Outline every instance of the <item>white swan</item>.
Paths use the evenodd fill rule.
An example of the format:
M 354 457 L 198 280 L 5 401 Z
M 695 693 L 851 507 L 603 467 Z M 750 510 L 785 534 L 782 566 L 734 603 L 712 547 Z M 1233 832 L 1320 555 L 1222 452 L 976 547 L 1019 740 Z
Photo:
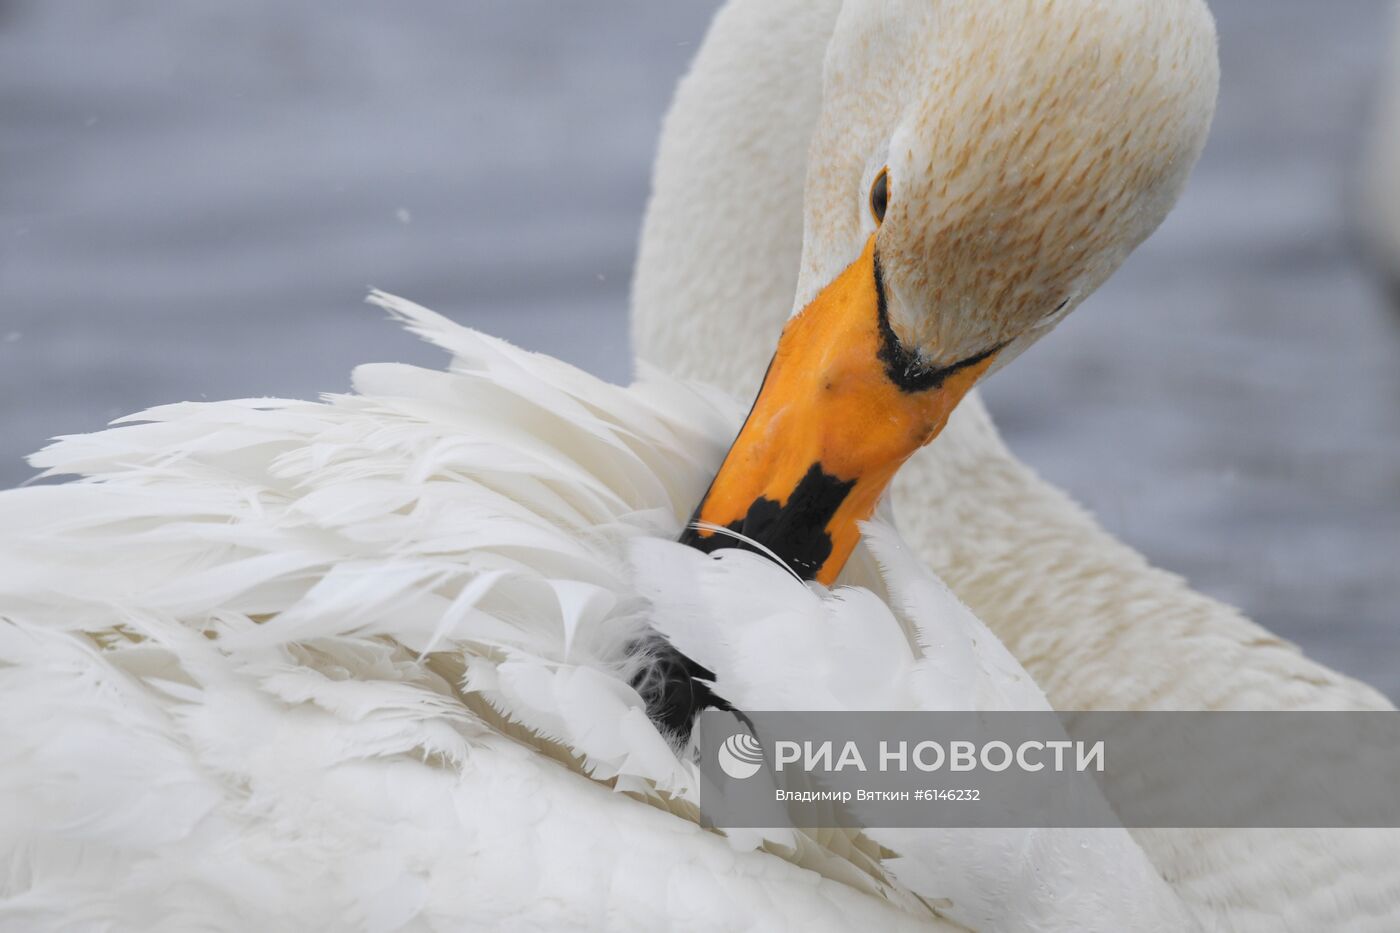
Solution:
M 895 512 L 902 534 L 1024 663 L 1058 709 L 1392 709 L 1373 689 L 1321 666 L 1228 607 L 1195 592 L 1104 532 L 1083 510 L 1008 453 L 975 393 L 962 404 L 937 442 L 911 459 L 895 484 Z M 840 0 L 732 0 L 718 14 L 665 122 L 634 283 L 633 330 L 639 360 L 749 395 L 768 352 L 762 337 L 787 318 L 802 268 L 804 166 L 822 153 L 811 145 L 821 119 L 823 62 L 832 67 L 831 34 L 844 7 Z M 1159 867 L 1190 900 L 1220 914 L 1233 929 L 1390 929 L 1400 908 L 1400 838 L 1392 831 L 1267 832 L 1144 831 L 1135 833 Z M 1154 2 L 1160 17 L 1200 12 L 1194 1 Z M 991 56 L 997 33 L 985 31 L 957 37 Z M 975 66 L 964 79 L 983 92 L 990 91 Z M 1145 55 L 1127 60 L 1125 76 L 1153 61 Z M 1119 13 L 1138 4 L 1111 1 L 1100 6 Z M 946 1 L 932 5 L 947 11 L 963 5 Z
M 357 369 L 355 393 L 318 403 L 268 400 L 167 406 L 107 432 L 64 439 L 35 458 L 48 470 L 89 476 L 88 482 L 14 490 L 0 496 L 0 929 L 160 929 L 929 929 L 1027 930 L 1184 930 L 1194 921 L 1124 831 L 871 832 L 868 836 L 734 833 L 727 842 L 663 811 L 691 812 L 696 775 L 648 722 L 622 647 L 650 622 L 718 669 L 723 690 L 752 705 L 1045 708 L 1043 696 L 998 643 L 876 523 L 869 539 L 893 589 L 883 602 L 867 590 L 812 591 L 767 559 L 732 551 L 715 561 L 672 540 L 741 418 L 734 402 L 656 377 L 625 390 L 456 326 L 406 301 L 375 299 L 454 356 L 450 374 L 388 364 Z M 797 630 L 808 634 L 791 666 L 774 663 Z M 921 659 L 904 631 L 947 649 Z
M 1188 929 L 1190 913 L 1123 831 L 731 835 L 729 843 L 594 786 L 548 758 L 683 813 L 694 789 L 693 767 L 673 754 L 628 684 L 651 660 L 628 649 L 650 625 L 717 671 L 720 692 L 750 704 L 1046 707 L 1043 696 L 992 637 L 877 527 L 870 536 L 890 597 L 811 591 L 762 558 L 732 553 L 717 561 L 670 542 L 738 421 L 664 379 L 622 391 L 468 333 L 400 301 L 379 299 L 457 356 L 452 375 L 387 366 L 360 370 L 354 395 L 317 404 L 268 401 L 177 406 L 144 414 L 145 423 L 63 441 L 35 462 L 95 481 L 14 491 L 0 498 L 0 660 L 4 917 L 16 925 L 394 926 L 515 922 L 585 926 L 945 925 L 941 916 L 989 930 Z M 1201 147 L 1215 87 L 1199 77 L 1214 51 L 1207 18 L 1176 32 L 1147 80 L 1120 84 L 1120 60 L 1140 53 L 1162 22 L 1148 6 L 1126 6 L 1105 31 L 1094 3 L 1042 5 L 1025 19 L 962 8 L 850 6 L 827 89 L 828 146 L 810 198 L 808 309 L 785 334 L 764 395 L 703 498 L 700 519 L 740 527 L 802 572 L 833 580 L 898 463 L 935 433 L 976 378 L 1103 277 L 1165 214 Z M 1003 64 L 1023 79 L 990 104 L 964 85 L 961 116 L 989 120 L 980 138 L 1004 144 L 1035 114 L 1046 135 L 1025 134 L 1013 162 L 991 145 L 1016 193 L 948 175 L 946 107 L 921 106 L 935 90 L 956 98 L 957 44 L 989 30 L 1005 39 Z M 962 228 L 928 241 L 932 205 L 962 203 Z M 794 617 L 810 640 L 786 673 L 778 662 Z M 920 270 L 942 249 L 964 275 L 932 282 Z M 1045 156 L 1041 146 L 1088 133 L 1083 149 Z M 795 495 L 808 476 L 821 487 L 809 503 Z M 781 513 L 774 523 L 751 520 L 766 502 Z M 885 145 L 889 121 L 903 121 L 898 146 Z M 959 649 L 926 659 L 919 643 Z M 927 299 L 953 284 L 937 314 Z M 955 677 L 927 676 L 957 658 Z
M 387 366 L 357 372 L 357 393 L 317 404 L 273 401 L 176 406 L 146 414 L 145 423 L 60 442 L 38 463 L 97 481 L 0 495 L 0 779 L 10 782 L 0 800 L 0 919 L 22 928 L 81 923 L 143 927 L 469 926 L 676 927 L 946 925 L 926 908 L 984 929 L 1186 929 L 1191 918 L 1125 833 L 871 834 L 901 858 L 858 839 L 716 837 L 558 767 L 550 755 L 622 790 L 683 810 L 694 776 L 651 726 L 627 681 L 642 661 L 624 649 L 650 623 L 715 668 L 722 693 L 759 699 L 775 686 L 694 633 L 773 630 L 796 612 L 813 634 L 808 668 L 789 672 L 797 703 L 840 694 L 854 662 L 826 632 L 843 619 L 870 630 L 869 674 L 928 664 L 899 633 L 904 628 L 980 645 L 963 671 L 984 705 L 1043 703 L 1008 655 L 877 527 L 870 545 L 889 566 L 890 600 L 809 590 L 763 559 L 734 552 L 714 562 L 670 542 L 737 424 L 736 412 L 663 379 L 623 391 L 461 330 L 405 303 L 379 299 L 457 356 L 451 375 Z M 1092 141 L 1066 187 L 1027 175 L 1027 195 L 1050 192 L 1045 213 L 1008 216 L 996 190 L 971 192 L 966 222 L 977 229 L 1067 237 L 1102 204 L 1105 219 L 1067 250 L 1024 250 L 1002 284 L 1092 287 L 1163 215 L 1196 154 L 1208 120 L 1213 43 L 1199 7 L 1077 3 L 1028 4 L 1024 21 L 969 5 L 849 7 L 835 64 L 828 94 L 830 173 L 819 173 L 808 251 L 815 323 L 851 324 L 869 349 L 856 389 L 882 392 L 906 379 L 918 404 L 865 411 L 905 417 L 927 438 L 979 370 L 1061 306 L 1015 289 L 998 310 L 925 315 L 921 222 L 935 186 L 915 155 L 940 151 L 938 112 L 919 113 L 905 149 L 859 156 L 864 115 L 921 97 L 955 51 L 988 64 L 971 39 L 997 34 L 1026 81 L 1006 94 L 1064 132 L 1054 90 L 1095 93 L 1090 111 L 1144 137 Z M 766 498 L 742 460 L 767 454 L 752 434 L 735 447 L 705 501 L 718 519 L 745 494 Z M 869 504 L 906 443 L 860 459 L 852 500 Z M 750 428 L 811 400 L 793 391 L 792 369 L 774 368 L 776 394 L 756 409 Z M 859 510 L 823 527 L 831 549 L 801 567 L 834 576 Z M 690 633 L 656 610 L 679 580 L 699 589 Z M 803 446 L 813 437 L 795 429 L 787 449 L 810 465 L 834 465 L 857 445 Z M 912 677 L 888 678 L 912 706 L 965 702 Z M 861 348 L 797 326 L 784 341 L 790 354 Z M 1133 54 L 1161 57 L 1145 84 L 1119 81 Z M 964 290 L 997 286 L 974 273 L 986 244 L 969 237 Z M 781 617 L 733 592 L 783 593 Z M 759 842 L 836 880 L 825 880 L 751 847 Z M 777 460 L 762 476 L 778 484 L 802 477 Z M 1096 171 L 1129 184 L 1088 185 Z

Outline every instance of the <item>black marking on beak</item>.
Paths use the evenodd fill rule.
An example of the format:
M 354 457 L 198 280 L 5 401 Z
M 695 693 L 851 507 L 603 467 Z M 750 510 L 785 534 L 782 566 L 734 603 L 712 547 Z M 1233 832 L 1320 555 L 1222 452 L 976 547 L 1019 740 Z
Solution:
M 743 519 L 729 524 L 728 529 L 775 553 L 800 579 L 812 581 L 830 556 L 834 545 L 826 527 L 856 484 L 855 480 L 843 481 L 825 472 L 819 463 L 814 463 L 783 505 L 763 497 L 752 503 Z M 693 519 L 680 538 L 680 542 L 706 553 L 728 548 L 742 549 L 771 556 L 747 540 L 718 533 L 702 536 Z
M 888 376 L 901 391 L 910 394 L 919 393 L 939 388 L 950 377 L 960 371 L 983 362 L 1004 348 L 1004 342 L 971 357 L 941 368 L 933 368 L 919 360 L 918 356 L 900 343 L 889 322 L 887 298 L 881 261 L 877 250 L 874 255 L 874 278 L 877 292 L 878 320 L 881 337 L 881 346 L 878 354 Z
M 822 471 L 820 464 L 813 464 L 783 505 L 763 497 L 752 503 L 745 517 L 727 527 L 755 543 L 716 532 L 703 537 L 696 526 L 703 502 L 680 537 L 680 542 L 706 553 L 728 548 L 748 550 L 769 557 L 776 555 L 802 580 L 813 580 L 830 555 L 834 546 L 827 527 L 856 482 L 843 481 Z M 682 653 L 659 634 L 631 646 L 629 653 L 647 652 L 650 661 L 632 684 L 646 702 L 649 718 L 683 745 L 687 743 L 698 715 L 711 708 L 733 712 L 748 720 L 713 689 L 715 674 Z

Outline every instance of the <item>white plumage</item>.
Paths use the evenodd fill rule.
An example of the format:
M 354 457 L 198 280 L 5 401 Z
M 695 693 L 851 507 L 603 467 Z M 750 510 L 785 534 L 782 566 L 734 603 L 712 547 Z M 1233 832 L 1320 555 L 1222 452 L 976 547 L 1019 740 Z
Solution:
M 966 399 L 941 436 L 904 465 L 891 493 L 903 538 L 1008 646 L 1059 710 L 1394 710 L 1380 692 L 1303 655 L 1298 648 L 1158 567 L 1105 531 L 1086 510 L 1014 457 L 978 398 Z M 807 165 L 829 154 L 809 144 L 821 120 L 824 72 L 847 0 L 729 0 L 716 17 L 664 122 L 633 291 L 633 337 L 639 360 L 750 397 L 769 357 L 768 338 L 792 311 L 806 239 L 802 210 Z M 1221 929 L 1259 931 L 1394 930 L 1400 911 L 1400 833 L 1393 830 L 1220 830 L 1138 829 L 1133 834 L 1177 891 Z M 1140 6 L 1161 11 L 1201 6 L 1188 0 L 1148 0 Z M 1003 5 L 939 0 L 938 7 L 1003 11 Z M 965 76 L 966 85 L 996 96 L 975 68 Z M 1145 33 L 1160 48 L 1176 38 L 1170 30 Z M 1108 0 L 1100 6 L 1125 11 L 1132 3 Z M 1059 2 L 1030 9 L 1065 9 Z
M 455 356 L 450 373 L 383 364 L 357 369 L 354 393 L 314 402 L 267 400 L 164 406 L 101 433 L 63 439 L 34 459 L 51 473 L 81 473 L 83 481 L 0 493 L 0 928 L 32 929 L 71 924 L 120 929 L 709 928 L 892 928 L 943 925 L 923 903 L 989 929 L 1117 928 L 1125 909 L 1172 912 L 1174 900 L 1124 833 L 1008 833 L 766 834 L 736 833 L 726 840 L 666 811 L 691 814 L 696 772 L 651 725 L 634 690 L 625 645 L 651 624 L 718 671 L 721 690 L 749 708 L 1043 708 L 1046 701 L 1005 650 L 877 521 L 852 572 L 879 588 L 826 591 L 755 555 L 734 551 L 714 559 L 671 542 L 742 413 L 730 399 L 653 375 L 625 390 L 469 330 L 382 294 L 374 299 Z M 1054 900 L 1106 870 L 1114 880 L 1069 909 Z M 1018 886 L 1023 871 L 1052 883 Z
M 1050 931 L 1190 929 L 1187 908 L 1122 830 L 708 834 L 690 821 L 696 773 L 653 728 L 629 682 L 642 662 L 625 648 L 652 626 L 718 673 L 720 692 L 747 708 L 1046 708 L 1046 699 L 1005 648 L 876 520 L 845 577 L 863 587 L 826 592 L 749 553 L 710 558 L 671 543 L 739 425 L 732 400 L 652 374 L 625 390 L 460 328 L 405 301 L 375 298 L 456 358 L 450 374 L 392 365 L 360 368 L 353 394 L 314 403 L 268 400 L 168 406 L 107 432 L 62 440 L 35 462 L 87 480 L 0 495 L 0 928 L 238 929 L 911 928 Z M 1312 664 L 1142 563 L 1009 458 L 975 400 L 905 478 L 903 514 L 919 543 L 1066 705 L 1161 705 L 1376 706 L 1374 694 Z M 758 375 L 770 324 L 787 312 L 801 247 L 797 162 L 816 118 L 818 71 L 839 4 L 733 3 L 719 21 L 668 125 L 638 281 L 640 346 L 659 362 L 733 386 Z M 1384 930 L 1393 896 L 1387 834 L 1139 833 L 1184 898 L 1227 923 L 1264 930 L 1331 917 Z M 1170 148 L 1202 139 L 1214 94 L 1214 38 L 1203 5 L 1134 3 L 1035 6 L 1088 17 L 1104 42 L 1130 39 L 1154 51 L 1129 58 L 1187 107 L 1180 132 L 1138 137 Z M 926 6 L 849 5 L 847 38 L 865 33 L 875 13 L 974 63 L 953 77 L 975 105 L 979 45 L 1020 33 L 1020 19 L 998 8 L 948 2 L 965 29 L 954 42 Z M 827 279 L 865 229 L 817 198 L 810 280 Z M 1112 267 L 1170 206 L 1168 184 L 1108 237 L 1077 298 Z M 838 146 L 814 148 L 813 178 L 840 196 L 863 168 Z M 928 98 L 927 74 L 879 59 L 869 74 L 917 104 Z M 832 110 L 835 131 L 870 108 L 858 80 Z M 1054 83 L 1065 43 L 1031 41 L 1044 82 Z M 1197 67 L 1158 72 L 1156 54 L 1193 48 Z M 980 321 L 946 314 L 924 322 L 960 331 Z M 944 216 L 916 198 L 904 207 L 928 223 Z M 982 137 L 964 127 L 951 141 L 976 149 Z M 1076 134 L 1051 151 L 1074 157 Z M 1190 165 L 1167 159 L 1178 184 Z

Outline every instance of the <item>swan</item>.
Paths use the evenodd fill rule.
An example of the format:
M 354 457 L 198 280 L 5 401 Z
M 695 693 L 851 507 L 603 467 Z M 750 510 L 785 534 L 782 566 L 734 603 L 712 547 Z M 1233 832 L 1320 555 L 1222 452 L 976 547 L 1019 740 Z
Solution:
M 518 351 L 386 295 L 374 300 L 454 356 L 448 373 L 385 364 L 357 370 L 354 393 L 312 402 L 257 400 L 166 406 L 94 435 L 63 439 L 34 459 L 40 468 L 85 480 L 0 495 L 0 892 L 0 917 L 11 926 L 227 927 L 714 927 L 1066 929 L 1191 929 L 1192 912 L 1125 832 L 875 833 L 861 840 L 783 832 L 707 834 L 692 822 L 695 769 L 655 726 L 639 691 L 652 657 L 631 647 L 653 630 L 712 670 L 717 691 L 737 704 L 1047 707 L 1035 682 L 878 519 L 863 526 L 898 464 L 939 431 L 963 394 L 1072 306 L 1063 289 L 1089 291 L 1164 217 L 1203 143 L 1213 93 L 1214 34 L 1200 5 L 1027 3 L 1024 17 L 974 4 L 848 4 L 832 34 L 824 112 L 829 160 L 808 193 L 810 236 L 797 293 L 807 310 L 782 336 L 767 395 L 744 420 L 729 401 L 654 373 L 629 390 L 605 386 L 557 362 Z M 921 276 L 929 200 L 947 194 L 924 155 L 947 156 L 937 108 L 917 108 L 902 147 L 864 151 L 904 106 L 925 101 L 937 77 L 969 120 L 1029 111 L 1050 116 L 1049 139 L 1075 128 L 1056 93 L 1087 101 L 1108 133 L 1062 164 L 1069 186 L 1028 174 L 1028 194 L 1051 192 L 1040 213 L 1008 212 L 1003 190 L 962 189 L 969 228 L 960 273 L 941 286 Z M 949 85 L 948 62 L 1017 67 L 1025 83 L 990 110 L 971 83 Z M 1023 254 L 996 282 L 976 273 L 992 219 Z M 916 648 L 942 642 L 968 647 L 955 691 L 931 682 L 940 660 Z M 795 619 L 812 635 L 799 666 L 771 671 Z M 825 525 L 791 505 L 806 476 L 817 479 Z M 731 524 L 779 560 L 714 545 Z M 994 312 L 957 299 L 996 285 L 1013 286 Z M 780 448 L 764 440 L 792 405 L 803 417 Z M 926 292 L 950 286 L 954 314 L 925 314 Z M 1017 237 L 1042 231 L 1070 241 L 1043 252 Z M 1122 80 L 1122 63 L 1158 60 L 1139 83 Z M 693 548 L 673 542 L 699 501 Z M 808 378 L 821 358 L 834 363 L 832 386 Z M 847 395 L 827 408 L 812 390 Z M 862 587 L 826 589 L 843 575 Z
M 653 374 L 624 389 L 454 324 L 412 303 L 377 293 L 374 301 L 453 357 L 446 373 L 387 363 L 357 368 L 353 393 L 313 402 L 267 399 L 162 406 L 100 433 L 62 438 L 33 459 L 49 473 L 82 475 L 79 482 L 0 493 L 0 929 L 574 929 L 1191 930 L 1197 921 L 1123 830 L 712 834 L 695 824 L 696 767 L 655 728 L 629 682 L 638 658 L 623 648 L 654 627 L 717 670 L 721 689 L 747 708 L 1049 709 L 1041 691 L 972 615 L 916 561 L 885 522 L 874 519 L 848 569 L 866 588 L 809 587 L 769 558 L 733 549 L 711 557 L 674 541 L 743 416 L 729 396 Z M 802 631 L 801 658 L 773 663 Z M 924 658 L 915 644 L 944 646 Z
M 892 512 L 905 539 L 999 637 L 1060 709 L 1389 710 L 1394 708 L 1378 691 L 1318 664 L 1233 609 L 1191 590 L 1182 579 L 1150 566 L 1140 555 L 1105 532 L 1082 508 L 1012 457 L 973 390 L 957 409 L 937 441 L 913 455 L 894 483 Z M 832 35 L 850 5 L 836 0 L 730 0 L 717 15 L 665 118 L 633 284 L 633 336 L 638 362 L 752 397 L 769 350 L 763 336 L 783 326 L 814 260 L 805 246 L 803 200 L 824 141 L 822 76 L 832 68 Z M 1392 831 L 1153 831 L 1134 835 L 1183 895 L 1236 930 L 1390 929 L 1400 908 L 1400 841 Z M 1171 0 L 1155 4 L 1162 17 L 1193 15 L 1200 4 Z M 958 37 L 990 56 L 995 32 Z M 985 84 L 975 67 L 967 78 L 981 94 L 1002 90 Z M 1121 11 L 1134 3 L 1103 3 L 1103 10 Z M 942 12 L 961 6 L 933 3 Z
M 1182 930 L 1196 925 L 1190 910 L 1123 830 L 812 834 L 789 831 L 706 833 L 694 824 L 696 768 L 655 725 L 653 638 L 707 667 L 720 694 L 748 707 L 1049 709 L 1045 696 L 1014 660 L 872 514 L 900 463 L 936 435 L 974 382 L 1065 311 L 1071 290 L 1091 290 L 1165 216 L 1203 144 L 1213 98 L 1213 35 L 1200 9 L 1126 5 L 1105 20 L 1093 2 L 1028 6 L 1026 18 L 965 5 L 851 4 L 831 48 L 825 172 L 814 175 L 804 313 L 782 334 L 765 393 L 749 414 L 658 374 L 624 390 L 473 333 L 390 295 L 373 300 L 454 356 L 445 374 L 386 364 L 357 370 L 354 393 L 313 402 L 258 400 L 166 406 L 94 435 L 61 439 L 33 463 L 83 480 L 0 495 L 0 865 L 0 917 L 13 926 L 225 927 L 404 926 L 744 927 Z M 988 149 L 1021 184 L 979 190 L 945 177 L 949 137 L 931 90 L 961 101 L 963 119 L 994 116 L 983 138 L 1003 141 L 1031 116 L 1044 117 L 1042 142 L 1091 133 L 1071 158 L 1044 158 L 1026 133 L 1023 165 Z M 956 81 L 991 34 L 1024 82 L 989 109 L 979 87 Z M 928 279 L 930 205 L 951 199 L 966 205 L 950 258 L 965 275 Z M 1162 66 L 1122 83 L 1119 62 L 1149 51 Z M 1008 262 L 988 279 L 989 233 Z M 897 145 L 873 145 L 894 120 L 906 122 Z M 796 632 L 810 633 L 789 665 L 777 663 Z M 763 554 L 728 548 L 727 525 Z M 945 287 L 948 309 L 931 315 L 926 298 Z

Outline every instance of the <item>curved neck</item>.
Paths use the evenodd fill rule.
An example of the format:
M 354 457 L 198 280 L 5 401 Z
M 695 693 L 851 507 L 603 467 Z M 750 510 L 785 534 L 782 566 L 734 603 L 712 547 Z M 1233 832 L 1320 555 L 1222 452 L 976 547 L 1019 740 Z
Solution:
M 1370 709 L 1391 707 L 1376 691 L 1309 661 L 1235 611 L 1193 591 L 1103 531 L 1090 516 L 1008 453 L 974 391 L 961 405 L 938 440 L 912 457 L 895 481 L 895 517 L 910 543 L 1024 664 L 1058 709 L 1305 708 Z M 732 0 L 716 18 L 665 120 L 633 286 L 633 334 L 639 362 L 719 386 L 746 400 L 754 397 L 793 302 L 802 247 L 802 199 L 807 153 L 820 110 L 822 62 L 841 0 Z
M 655 365 L 672 374 L 717 385 L 746 400 L 753 398 L 792 308 L 802 251 L 804 183 L 808 149 L 820 112 L 822 63 L 841 0 L 731 0 L 717 15 L 686 77 L 682 80 L 663 126 L 632 288 L 632 335 L 638 363 Z
M 1197 593 L 1111 537 L 1062 492 L 1042 480 L 1008 453 L 974 392 L 961 404 L 938 441 L 914 456 L 895 481 L 895 513 L 906 539 L 1009 648 L 1059 709 L 1393 709 L 1376 691 L 1310 661 L 1233 610 Z M 665 121 L 633 287 L 633 333 L 638 361 L 753 399 L 793 300 L 802 250 L 802 199 L 807 151 L 820 108 L 821 64 L 840 0 L 732 0 L 718 15 Z M 1248 916 L 1278 915 L 1313 894 L 1307 885 L 1294 897 L 1281 885 L 1231 879 L 1243 838 L 1236 831 L 1138 831 L 1136 837 L 1168 877 L 1204 877 L 1215 868 L 1214 895 L 1195 896 L 1237 906 Z M 1330 876 L 1338 855 L 1328 836 L 1315 838 L 1308 856 L 1275 833 L 1267 845 L 1285 847 L 1279 878 Z

